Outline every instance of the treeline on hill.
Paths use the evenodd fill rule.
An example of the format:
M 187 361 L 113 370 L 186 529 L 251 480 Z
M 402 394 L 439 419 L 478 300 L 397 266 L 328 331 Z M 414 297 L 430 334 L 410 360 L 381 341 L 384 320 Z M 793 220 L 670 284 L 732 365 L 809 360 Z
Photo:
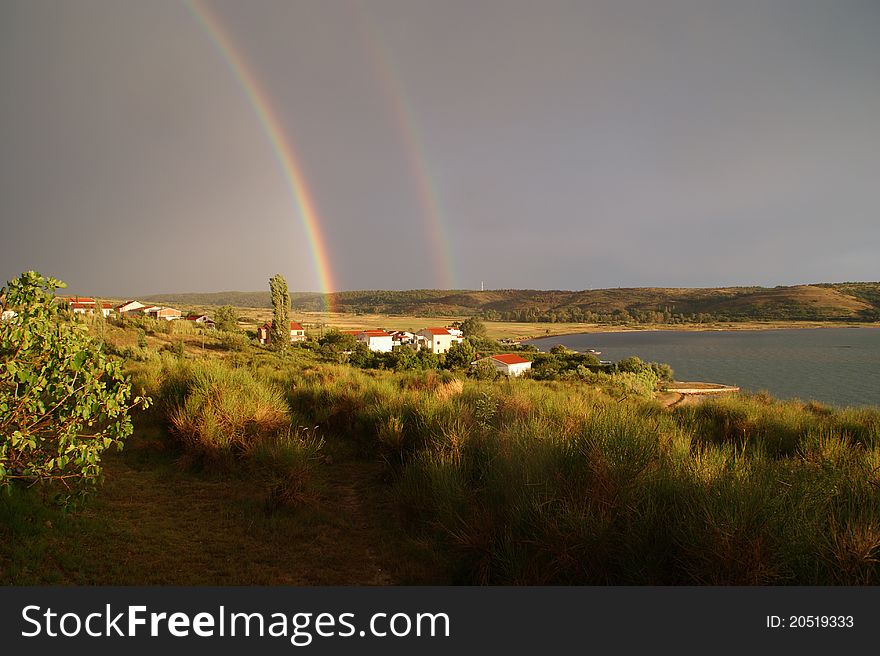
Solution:
M 316 293 L 291 293 L 293 308 L 302 311 L 320 311 L 332 307 L 342 312 L 431 316 L 480 316 L 488 320 L 528 322 L 624 323 L 699 323 L 721 321 L 778 320 L 841 321 L 880 321 L 880 283 L 835 283 L 768 288 L 750 287 L 690 289 L 676 288 L 623 288 L 575 291 L 507 290 L 477 291 L 458 290 L 360 291 L 340 292 L 327 296 Z M 195 305 L 234 305 L 240 307 L 271 307 L 270 294 L 263 292 L 220 292 L 211 294 L 171 294 L 150 296 L 146 300 Z

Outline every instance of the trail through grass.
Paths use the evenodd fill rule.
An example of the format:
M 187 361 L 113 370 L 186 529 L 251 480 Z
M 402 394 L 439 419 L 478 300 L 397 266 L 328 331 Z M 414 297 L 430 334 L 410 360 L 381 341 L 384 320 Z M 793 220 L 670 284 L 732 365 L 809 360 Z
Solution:
M 437 582 L 437 574 L 421 555 L 401 542 L 401 533 L 394 528 L 389 490 L 381 480 L 382 465 L 347 457 L 321 466 L 320 502 L 303 508 L 268 510 L 265 489 L 248 480 L 229 476 L 197 475 L 180 468 L 171 454 L 163 452 L 155 429 L 140 430 L 123 453 L 106 458 L 106 483 L 82 512 L 66 517 L 42 507 L 37 501 L 3 501 L 0 535 L 10 549 L 0 548 L 0 581 L 6 584 L 149 585 L 377 585 Z

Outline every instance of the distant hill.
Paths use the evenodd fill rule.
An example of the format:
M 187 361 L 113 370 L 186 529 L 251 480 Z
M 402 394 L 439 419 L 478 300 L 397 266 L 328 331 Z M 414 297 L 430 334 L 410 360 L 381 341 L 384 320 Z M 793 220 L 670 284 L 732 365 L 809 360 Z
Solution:
M 462 290 L 357 291 L 333 293 L 330 299 L 319 293 L 297 292 L 291 294 L 293 307 L 301 311 L 318 311 L 326 309 L 328 299 L 341 312 L 437 316 L 456 316 L 479 315 L 489 319 L 525 321 L 632 321 L 636 322 L 710 320 L 799 320 L 880 321 L 880 282 L 858 282 L 773 287 L 681 288 L 620 288 L 576 291 L 512 290 L 474 291 Z M 167 294 L 149 296 L 142 300 L 184 305 L 231 305 L 241 307 L 271 307 L 270 295 L 268 291 Z

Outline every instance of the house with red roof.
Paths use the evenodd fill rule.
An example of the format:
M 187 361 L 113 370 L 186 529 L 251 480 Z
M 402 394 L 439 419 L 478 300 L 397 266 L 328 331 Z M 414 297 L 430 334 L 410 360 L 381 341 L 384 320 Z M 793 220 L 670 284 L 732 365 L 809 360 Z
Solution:
M 380 329 L 373 330 L 365 330 L 358 333 L 356 337 L 357 341 L 366 344 L 371 351 L 380 352 L 392 352 L 393 343 L 392 334 Z
M 107 318 L 114 309 L 111 303 L 102 303 L 99 305 L 94 299 L 86 297 L 72 297 L 66 299 L 70 311 L 75 314 L 91 315 L 95 313 L 96 308 L 100 307 L 103 316 Z
M 306 340 L 304 329 L 299 323 L 294 322 L 290 322 L 290 343 L 302 342 Z M 257 336 L 260 344 L 269 344 L 271 341 L 271 333 L 273 322 L 271 321 L 265 323 L 257 329 Z
M 515 354 L 498 354 L 479 359 L 472 364 L 472 366 L 478 363 L 487 361 L 494 366 L 497 371 L 509 376 L 518 376 L 531 369 L 532 362 Z
M 448 328 L 442 327 L 429 327 L 418 332 L 417 335 L 423 339 L 424 347 L 428 349 L 433 353 L 439 354 L 446 353 L 452 345 L 462 341 L 462 337 L 451 332 Z

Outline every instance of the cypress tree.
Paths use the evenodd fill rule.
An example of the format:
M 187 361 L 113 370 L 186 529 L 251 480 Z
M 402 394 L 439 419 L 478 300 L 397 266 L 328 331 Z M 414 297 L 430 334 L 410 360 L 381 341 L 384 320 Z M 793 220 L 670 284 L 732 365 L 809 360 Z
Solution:
M 283 352 L 290 344 L 290 296 L 285 278 L 279 273 L 269 279 L 273 310 L 273 320 L 270 339 L 274 349 Z

